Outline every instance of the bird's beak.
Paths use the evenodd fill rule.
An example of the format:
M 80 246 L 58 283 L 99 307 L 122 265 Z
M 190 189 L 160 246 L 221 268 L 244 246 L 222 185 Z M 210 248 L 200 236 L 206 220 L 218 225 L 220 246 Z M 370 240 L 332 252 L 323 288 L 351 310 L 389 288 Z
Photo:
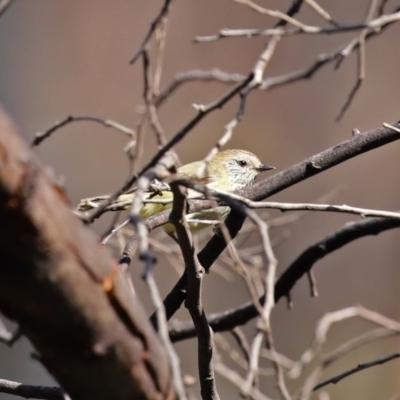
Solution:
M 277 169 L 273 166 L 265 164 L 261 164 L 260 166 L 256 168 L 257 170 L 257 171 L 261 172 L 270 170 Z

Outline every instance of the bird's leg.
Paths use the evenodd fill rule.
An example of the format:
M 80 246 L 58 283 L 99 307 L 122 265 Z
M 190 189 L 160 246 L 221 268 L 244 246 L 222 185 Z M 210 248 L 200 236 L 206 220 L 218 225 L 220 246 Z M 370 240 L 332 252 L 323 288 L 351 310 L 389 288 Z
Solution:
M 149 191 L 154 192 L 154 195 L 162 195 L 162 192 L 165 191 L 171 191 L 171 189 L 169 185 L 166 183 L 155 179 L 150 183 L 149 187 Z
M 221 238 L 223 238 L 224 237 L 220 227 L 220 224 L 213 226 L 213 233 L 217 236 Z

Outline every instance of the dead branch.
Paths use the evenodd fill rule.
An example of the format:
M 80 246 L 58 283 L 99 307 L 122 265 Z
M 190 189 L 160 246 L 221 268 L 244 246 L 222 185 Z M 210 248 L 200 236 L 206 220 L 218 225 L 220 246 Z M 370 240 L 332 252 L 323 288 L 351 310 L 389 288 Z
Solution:
M 135 131 L 117 122 L 107 119 L 91 116 L 74 116 L 70 115 L 63 119 L 54 123 L 54 125 L 45 131 L 36 133 L 32 142 L 31 146 L 37 146 L 42 143 L 45 139 L 49 138 L 54 132 L 60 128 L 73 122 L 87 121 L 94 122 L 98 123 L 106 127 L 110 127 L 115 129 L 123 133 L 129 137 L 133 140 L 135 136 Z
M 188 283 L 186 305 L 192 318 L 198 340 L 198 367 L 202 398 L 205 400 L 218 400 L 220 399 L 217 391 L 212 360 L 213 352 L 213 343 L 212 332 L 208 323 L 206 314 L 202 304 L 201 292 L 202 288 L 202 281 L 205 271 L 198 261 L 189 228 L 188 224 L 185 218 L 186 200 L 186 190 L 173 183 L 171 187 L 174 194 L 174 201 L 170 219 L 176 228 L 176 233 L 185 263 L 185 272 Z
M 112 398 L 124 399 L 175 398 L 175 394 L 171 381 L 171 372 L 166 353 L 148 322 L 139 300 L 130 293 L 116 262 L 105 248 L 100 246 L 97 239 L 73 214 L 65 194 L 48 171 L 36 158 L 18 135 L 5 113 L 1 111 L 0 120 L 0 238 L 0 310 L 9 318 L 17 322 L 23 335 L 29 339 L 38 353 L 41 362 L 74 400 L 92 398 L 108 400 Z
M 64 393 L 61 388 L 57 387 L 39 386 L 28 385 L 4 379 L 0 379 L 0 393 L 4 393 L 29 399 L 54 400 L 66 400 L 66 397 Z

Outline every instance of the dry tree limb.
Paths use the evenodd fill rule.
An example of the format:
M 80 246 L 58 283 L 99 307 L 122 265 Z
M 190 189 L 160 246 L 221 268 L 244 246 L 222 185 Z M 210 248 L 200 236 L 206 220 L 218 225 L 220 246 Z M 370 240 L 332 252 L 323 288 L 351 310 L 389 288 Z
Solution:
M 350 369 L 323 381 L 314 386 L 313 391 L 319 390 L 321 388 L 330 384 L 337 384 L 343 379 L 353 374 L 375 366 L 381 365 L 388 362 L 400 357 L 400 352 L 396 352 L 387 356 L 376 359 L 365 363 L 361 363 L 354 367 Z
M 241 375 L 236 371 L 228 367 L 222 362 L 219 361 L 215 363 L 215 369 L 217 373 L 224 377 L 230 382 L 234 385 L 241 389 L 245 383 L 245 381 Z M 248 398 L 254 400 L 273 400 L 269 397 L 268 397 L 258 390 L 257 388 L 253 387 L 248 395 Z
M 2 379 L 0 379 L 0 393 L 4 393 L 25 398 L 26 399 L 55 400 L 66 400 L 66 397 L 64 393 L 61 388 L 57 387 L 41 386 L 28 385 L 13 381 Z
M 365 78 L 366 62 L 366 37 L 368 33 L 369 29 L 365 29 L 361 31 L 361 32 L 357 40 L 358 41 L 357 64 L 357 77 L 356 82 L 350 91 L 347 99 L 341 109 L 337 117 L 336 116 L 336 121 L 340 121 L 348 109 L 351 105 Z M 378 0 L 371 0 L 369 8 L 367 15 L 365 19 L 365 24 L 369 23 L 375 14 L 378 7 Z
M 64 126 L 72 122 L 87 121 L 95 122 L 100 124 L 106 127 L 110 127 L 115 129 L 123 133 L 133 139 L 135 138 L 135 131 L 119 123 L 111 120 L 98 117 L 90 116 L 74 116 L 70 115 L 63 119 L 54 123 L 54 125 L 45 131 L 36 133 L 33 140 L 31 144 L 33 146 L 37 146 L 42 143 L 45 139 L 49 138 L 55 131 Z
M 150 25 L 150 29 L 149 30 L 141 44 L 139 49 L 129 62 L 130 64 L 134 64 L 141 55 L 142 55 L 146 48 L 147 44 L 153 35 L 156 31 L 159 25 L 163 22 L 169 11 L 172 1 L 173 0 L 165 0 L 163 6 L 160 11 L 156 18 L 154 19 Z
M 202 282 L 205 271 L 198 261 L 187 221 L 185 217 L 186 203 L 186 189 L 182 188 L 176 184 L 170 185 L 174 195 L 173 206 L 170 217 L 171 222 L 174 224 L 178 240 L 182 253 L 185 265 L 185 273 L 188 282 L 186 304 L 195 328 L 198 341 L 198 367 L 202 398 L 205 400 L 220 400 L 217 390 L 215 380 L 212 356 L 213 356 L 213 337 L 211 328 L 209 326 L 206 314 L 202 304 Z
M 172 82 L 167 85 L 154 99 L 154 104 L 157 108 L 161 106 L 182 84 L 193 81 L 209 82 L 214 81 L 223 83 L 227 84 L 234 83 L 239 83 L 246 79 L 246 76 L 241 74 L 235 73 L 228 73 L 215 68 L 209 71 L 196 69 L 183 72 L 176 74 Z
M 311 8 L 319 15 L 324 19 L 330 23 L 334 25 L 338 25 L 337 24 L 326 10 L 321 7 L 315 0 L 304 0 L 305 3 Z
M 110 254 L 73 214 L 65 194 L 58 186 L 55 179 L 37 159 L 18 135 L 5 113 L 0 110 L 0 231 L 0 310 L 9 318 L 17 322 L 23 334 L 29 339 L 39 354 L 41 362 L 74 400 L 92 398 L 108 400 L 112 398 L 125 399 L 176 398 L 171 378 L 171 370 L 165 350 L 148 322 L 139 300 L 131 294 L 116 262 Z
M 378 340 L 395 336 L 399 336 L 400 332 L 386 328 L 376 328 L 351 339 L 348 341 L 341 344 L 332 351 L 330 353 L 322 355 L 322 362 L 325 368 L 342 357 L 348 354 L 355 349 L 370 343 Z M 293 368 L 293 363 L 292 365 L 290 368 Z

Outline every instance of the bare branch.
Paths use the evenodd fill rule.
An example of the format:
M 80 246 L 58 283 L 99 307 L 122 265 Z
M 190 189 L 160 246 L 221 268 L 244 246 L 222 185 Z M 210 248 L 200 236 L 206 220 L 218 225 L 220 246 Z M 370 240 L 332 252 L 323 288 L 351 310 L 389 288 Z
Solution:
M 169 11 L 170 6 L 172 2 L 172 0 L 164 0 L 164 4 L 156 18 L 151 22 L 150 28 L 143 41 L 139 49 L 129 62 L 130 64 L 134 64 L 137 60 L 142 54 L 145 50 L 147 44 L 160 24 L 167 15 Z
M 305 3 L 311 8 L 319 15 L 330 23 L 336 25 L 338 25 L 337 24 L 326 10 L 325 10 L 314 0 L 304 0 Z
M 228 73 L 215 68 L 209 71 L 199 70 L 192 70 L 176 74 L 174 80 L 163 89 L 159 95 L 155 97 L 154 102 L 155 106 L 159 107 L 183 84 L 187 82 L 196 81 L 209 82 L 214 81 L 228 84 L 235 83 L 239 83 L 246 79 L 246 76 L 241 74 L 235 73 Z
M 123 133 L 133 139 L 135 138 L 135 131 L 116 122 L 111 120 L 97 117 L 89 116 L 74 116 L 70 115 L 64 119 L 56 122 L 52 127 L 45 131 L 36 133 L 31 145 L 33 146 L 37 146 L 42 143 L 45 139 L 49 138 L 55 131 L 64 126 L 72 122 L 85 121 L 89 121 L 98 123 L 106 127 L 110 127 L 115 129 Z
M 40 355 L 40 361 L 73 399 L 94 398 L 100 400 L 162 397 L 175 396 L 167 355 L 154 331 L 148 322 L 140 300 L 130 293 L 119 267 L 107 249 L 99 245 L 97 237 L 82 225 L 71 211 L 67 197 L 48 170 L 39 161 L 18 135 L 5 114 L 1 111 L 0 120 L 0 218 L 2 222 L 0 226 L 0 310 L 9 318 L 17 322 L 22 332 L 30 341 Z
M 58 387 L 36 386 L 23 384 L 18 382 L 11 381 L 3 379 L 0 379 L 0 393 L 4 393 L 29 399 L 56 400 L 66 400 L 66 396 L 62 389 Z
M 160 338 L 167 353 L 172 370 L 175 389 L 178 395 L 179 400 L 186 400 L 187 398 L 184 387 L 180 365 L 180 361 L 170 340 L 165 313 L 161 297 L 156 283 L 151 269 L 147 269 L 144 275 L 144 279 L 148 286 L 152 301 L 156 309 L 158 331 Z
M 365 62 L 365 47 L 366 37 L 368 33 L 368 29 L 361 30 L 358 40 L 358 46 L 357 69 L 358 71 L 356 83 L 351 90 L 347 100 L 340 111 L 338 116 L 336 117 L 336 121 L 341 120 L 345 113 L 352 103 L 365 78 Z M 378 0 L 371 0 L 370 5 L 365 21 L 366 24 L 370 22 L 374 15 L 378 7 Z
M 240 389 L 242 388 L 245 383 L 245 381 L 240 374 L 233 370 L 229 368 L 221 362 L 215 362 L 215 368 L 216 372 L 223 376 L 229 381 Z M 256 388 L 252 388 L 248 396 L 254 400 L 273 400 L 266 396 Z
M 316 385 L 313 389 L 315 391 L 329 384 L 337 384 L 343 379 L 353 374 L 375 366 L 384 364 L 400 357 L 400 352 L 397 352 L 384 357 L 383 357 L 364 363 L 359 364 L 355 367 L 331 378 L 325 380 Z
M 194 324 L 198 340 L 198 365 L 202 399 L 219 400 L 219 396 L 217 390 L 215 382 L 214 371 L 212 362 L 213 348 L 212 332 L 209 326 L 205 312 L 203 308 L 201 296 L 202 281 L 205 271 L 198 261 L 193 244 L 188 224 L 185 217 L 186 203 L 186 191 L 177 185 L 172 183 L 171 188 L 174 195 L 174 201 L 170 219 L 175 227 L 176 233 L 185 263 L 185 271 L 188 283 L 187 292 L 186 304 Z

